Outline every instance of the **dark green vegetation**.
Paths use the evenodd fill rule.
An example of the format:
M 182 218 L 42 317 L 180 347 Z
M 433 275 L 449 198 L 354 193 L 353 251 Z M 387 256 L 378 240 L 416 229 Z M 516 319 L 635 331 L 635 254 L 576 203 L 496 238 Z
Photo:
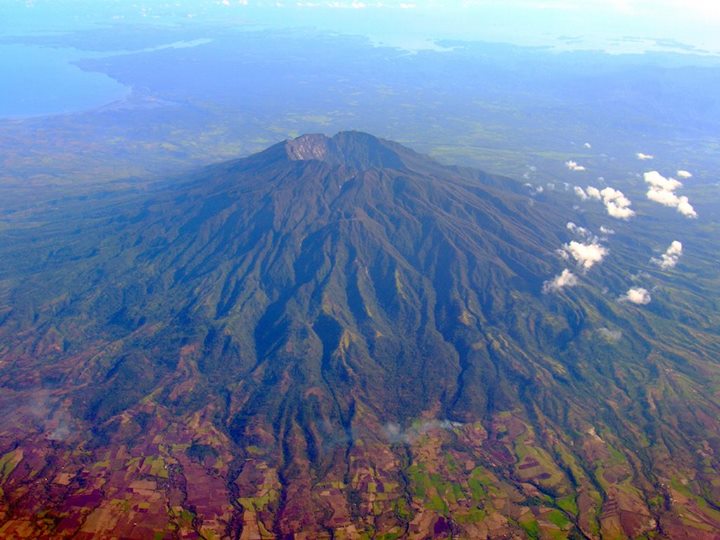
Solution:
M 244 159 L 224 163 L 152 187 L 128 189 L 68 201 L 29 226 L 7 226 L 0 249 L 0 404 L 7 420 L 0 433 L 1 532 L 10 535 L 163 536 L 193 535 L 262 538 L 302 531 L 309 537 L 614 538 L 713 538 L 720 525 L 720 404 L 718 282 L 698 232 L 695 275 L 668 281 L 647 262 L 652 250 L 621 222 L 609 257 L 575 287 L 558 294 L 542 294 L 542 283 L 565 267 L 554 250 L 572 238 L 564 225 L 575 213 L 570 195 L 531 198 L 521 183 L 469 169 L 445 166 L 400 145 L 355 131 L 334 136 L 306 135 Z M 641 307 L 616 301 L 637 271 L 654 272 L 653 303 Z M 582 224 L 597 229 L 608 218 L 590 213 Z

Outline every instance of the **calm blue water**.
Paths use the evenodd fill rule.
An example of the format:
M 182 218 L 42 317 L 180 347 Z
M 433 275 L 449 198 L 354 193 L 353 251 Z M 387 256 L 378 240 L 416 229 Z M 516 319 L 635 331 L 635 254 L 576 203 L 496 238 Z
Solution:
M 91 55 L 71 48 L 52 48 L 29 45 L 9 44 L 0 44 L 0 118 L 17 118 L 74 112 L 98 107 L 123 98 L 129 94 L 130 89 L 104 74 L 83 71 L 71 62 Z

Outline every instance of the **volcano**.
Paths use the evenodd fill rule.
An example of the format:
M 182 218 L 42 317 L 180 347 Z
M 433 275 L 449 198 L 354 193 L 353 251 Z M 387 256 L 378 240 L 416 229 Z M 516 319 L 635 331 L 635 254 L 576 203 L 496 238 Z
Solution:
M 66 201 L 36 226 L 10 229 L 0 245 L 0 407 L 5 419 L 0 432 L 0 532 L 4 536 L 163 538 L 535 538 L 716 537 L 720 524 L 719 498 L 720 408 L 711 380 L 719 381 L 717 338 L 677 314 L 687 306 L 643 311 L 604 293 L 627 269 L 613 258 L 586 273 L 577 286 L 550 293 L 542 285 L 568 265 L 556 251 L 571 238 L 566 223 L 573 212 L 570 202 L 531 197 L 520 182 L 470 169 L 446 166 L 401 145 L 356 131 L 329 136 L 303 135 L 246 158 L 222 163 L 146 188 Z

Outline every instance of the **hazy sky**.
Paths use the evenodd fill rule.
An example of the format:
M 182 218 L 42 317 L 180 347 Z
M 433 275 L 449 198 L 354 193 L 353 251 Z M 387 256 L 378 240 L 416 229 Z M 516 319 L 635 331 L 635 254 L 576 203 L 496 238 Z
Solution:
M 601 46 L 613 50 L 623 50 L 635 43 L 627 38 L 674 40 L 700 48 L 720 52 L 720 2 L 716 0 L 460 0 L 450 1 L 428 0 L 154 0 L 1 0 L 0 5 L 0 34 L 11 34 L 30 30 L 39 31 L 79 27 L 87 24 L 146 21 L 169 24 L 181 21 L 201 23 L 222 21 L 240 25 L 252 23 L 275 27 L 294 26 L 314 26 L 326 30 L 367 35 L 386 42 L 408 42 L 447 38 L 490 40 L 526 44 L 550 44 L 559 37 L 582 39 L 565 41 L 584 48 Z

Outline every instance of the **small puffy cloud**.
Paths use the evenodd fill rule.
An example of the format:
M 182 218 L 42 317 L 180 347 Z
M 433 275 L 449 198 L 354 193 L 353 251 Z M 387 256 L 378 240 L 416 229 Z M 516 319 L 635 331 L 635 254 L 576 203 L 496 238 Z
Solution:
M 395 423 L 388 423 L 383 426 L 383 433 L 390 442 L 397 443 L 412 443 L 420 436 L 430 431 L 439 430 L 446 430 L 450 431 L 462 427 L 464 424 L 447 420 L 429 420 L 412 426 L 405 430 L 399 425 Z
M 572 222 L 567 222 L 566 227 L 571 233 L 579 237 L 587 239 L 593 237 L 591 231 L 586 228 L 579 226 Z
M 656 171 L 644 172 L 644 180 L 650 186 L 647 194 L 647 198 L 662 205 L 676 208 L 679 213 L 689 218 L 696 218 L 697 214 L 693 207 L 686 196 L 678 196 L 673 192 L 684 185 L 674 178 L 666 178 Z
M 678 177 L 684 179 L 688 179 L 692 177 L 693 175 L 689 171 L 685 170 L 678 170 L 676 173 Z
M 620 191 L 610 187 L 606 187 L 601 190 L 593 186 L 588 186 L 585 190 L 577 185 L 574 189 L 577 196 L 584 200 L 591 199 L 602 200 L 607 212 L 611 217 L 626 220 L 634 216 L 635 212 L 630 207 L 632 202 Z
M 647 198 L 652 201 L 656 202 L 665 206 L 673 207 L 677 207 L 679 203 L 679 199 L 677 195 L 671 191 L 664 190 L 652 187 L 647 191 Z
M 607 187 L 599 192 L 602 198 L 603 203 L 609 216 L 620 219 L 626 220 L 634 216 L 635 212 L 630 207 L 631 201 L 620 191 L 610 187 Z
M 605 340 L 610 343 L 615 343 L 619 342 L 623 335 L 621 330 L 612 330 L 606 327 L 602 327 L 597 330 L 598 334 Z
M 624 301 L 632 303 L 638 305 L 645 305 L 651 303 L 651 295 L 646 289 L 639 287 L 635 288 L 630 288 L 624 296 L 620 297 L 620 301 Z
M 530 194 L 532 195 L 544 193 L 545 189 L 542 185 L 535 185 L 531 183 L 527 182 L 523 185 L 526 187 L 532 192 L 534 192 Z
M 544 282 L 543 287 L 543 292 L 547 293 L 556 292 L 566 287 L 571 287 L 578 284 L 577 276 L 567 269 L 564 269 L 560 274 L 556 276 L 551 280 Z
M 589 142 L 585 142 L 583 146 L 588 149 L 592 148 L 592 146 Z
M 337 9 L 364 9 L 369 6 L 366 3 L 358 1 L 350 1 L 352 2 L 344 1 L 345 2 L 337 1 L 334 1 L 326 3 L 326 7 Z
M 615 234 L 615 231 L 613 229 L 605 227 L 606 226 L 601 226 L 600 229 L 600 231 L 602 234 L 609 235 Z
M 652 187 L 660 190 L 673 191 L 683 186 L 682 183 L 675 179 L 662 176 L 658 171 L 650 171 L 643 174 L 644 181 Z
M 686 217 L 691 218 L 697 218 L 697 213 L 694 208 L 689 202 L 688 197 L 684 196 L 681 196 L 678 198 L 677 211 Z
M 641 153 L 643 152 L 640 152 L 636 153 L 636 158 L 641 161 L 650 160 L 654 159 L 654 156 L 649 154 Z
M 583 201 L 588 199 L 588 195 L 587 194 L 583 188 L 579 186 L 574 186 L 574 193 Z
M 661 269 L 669 269 L 675 267 L 682 253 L 683 249 L 682 242 L 675 240 L 670 245 L 665 252 L 660 258 L 651 258 L 651 262 L 658 265 Z
M 565 166 L 570 170 L 579 172 L 580 171 L 585 171 L 586 169 L 584 166 L 580 165 L 576 162 L 571 160 L 565 162 Z
M 629 199 L 620 191 L 610 187 L 606 187 L 600 192 L 604 202 L 614 202 L 619 206 L 624 207 L 629 206 L 631 203 Z
M 607 248 L 595 242 L 585 244 L 575 241 L 571 241 L 563 246 L 563 251 L 577 262 L 582 269 L 586 271 L 596 264 L 602 261 L 605 256 L 608 252 Z
M 666 249 L 666 254 L 671 255 L 678 255 L 682 254 L 683 247 L 681 242 L 676 240 L 672 242 L 671 243 L 671 244 L 667 250 Z
M 611 202 L 606 204 L 606 208 L 608 215 L 614 218 L 618 219 L 627 220 L 634 216 L 635 212 L 631 209 L 626 207 L 621 207 L 616 204 Z
M 390 442 L 395 443 L 402 443 L 407 442 L 406 436 L 402 429 L 400 425 L 395 423 L 388 423 L 383 426 L 383 431 L 385 436 Z

